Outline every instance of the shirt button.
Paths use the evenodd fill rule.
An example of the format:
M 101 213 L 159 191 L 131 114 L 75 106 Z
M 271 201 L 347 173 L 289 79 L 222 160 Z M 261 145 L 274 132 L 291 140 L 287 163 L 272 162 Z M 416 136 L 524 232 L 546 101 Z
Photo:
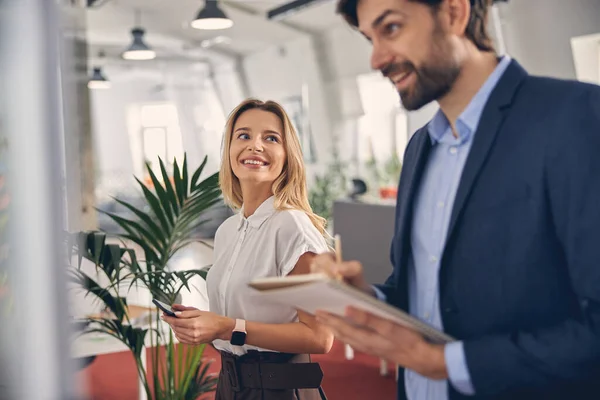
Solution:
M 428 320 L 430 316 L 430 314 L 429 313 L 425 313 L 424 316 L 425 319 Z
M 438 208 L 443 208 L 445 205 L 446 204 L 442 201 L 439 201 L 437 204 Z
M 429 259 L 432 262 L 437 262 L 438 260 L 438 258 L 436 256 L 432 255 L 431 255 Z
M 451 146 L 449 150 L 450 154 L 455 155 L 457 152 L 457 148 L 455 146 Z

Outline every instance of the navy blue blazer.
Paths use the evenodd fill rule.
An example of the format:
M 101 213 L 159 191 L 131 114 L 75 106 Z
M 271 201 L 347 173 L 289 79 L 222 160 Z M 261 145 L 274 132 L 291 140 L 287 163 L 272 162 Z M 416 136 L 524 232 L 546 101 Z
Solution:
M 439 273 L 441 314 L 445 331 L 464 342 L 466 361 L 476 393 L 475 397 L 462 396 L 449 385 L 449 399 L 600 399 L 600 86 L 576 82 L 531 76 L 513 59 L 486 104 L 459 184 Z M 397 198 L 395 234 L 391 248 L 392 274 L 381 288 L 392 305 L 408 310 L 406 266 L 410 251 L 410 236 L 415 196 L 432 145 L 426 127 L 422 127 L 411 139 L 406 150 Z M 399 398 L 405 397 L 402 372 L 399 384 Z

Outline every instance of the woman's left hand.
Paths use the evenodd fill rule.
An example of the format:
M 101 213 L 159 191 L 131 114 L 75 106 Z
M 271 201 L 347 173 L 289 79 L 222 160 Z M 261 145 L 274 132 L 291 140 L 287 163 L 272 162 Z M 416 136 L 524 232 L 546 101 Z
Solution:
M 235 322 L 233 319 L 215 314 L 210 312 L 199 310 L 193 307 L 188 307 L 176 304 L 171 307 L 176 313 L 177 317 L 171 317 L 163 314 L 162 319 L 170 325 L 176 337 L 181 343 L 193 345 L 209 343 L 216 339 L 227 340 L 231 340 L 231 334 L 235 326 Z

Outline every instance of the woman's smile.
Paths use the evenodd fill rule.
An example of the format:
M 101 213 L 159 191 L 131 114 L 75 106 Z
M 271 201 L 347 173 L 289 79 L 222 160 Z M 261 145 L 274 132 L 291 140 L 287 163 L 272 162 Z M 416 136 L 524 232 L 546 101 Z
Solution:
M 254 170 L 261 169 L 264 167 L 268 167 L 270 165 L 268 161 L 261 157 L 253 156 L 247 156 L 249 157 L 244 157 L 240 160 L 240 164 L 247 168 Z

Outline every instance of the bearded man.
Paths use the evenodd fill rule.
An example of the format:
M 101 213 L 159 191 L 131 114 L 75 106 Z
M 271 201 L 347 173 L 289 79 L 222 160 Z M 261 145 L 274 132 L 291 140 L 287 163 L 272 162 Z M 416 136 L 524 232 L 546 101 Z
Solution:
M 444 345 L 430 343 L 414 331 L 359 310 L 348 310 L 347 320 L 320 312 L 317 319 L 330 327 L 339 339 L 357 349 L 401 365 L 398 399 L 424 400 L 491 399 L 521 400 L 538 399 L 600 399 L 600 86 L 578 82 L 531 76 L 513 58 L 497 55 L 485 28 L 491 0 L 339 0 L 338 10 L 372 45 L 371 65 L 394 83 L 406 110 L 416 110 L 435 100 L 441 108 L 431 121 L 413 135 L 406 150 L 398 192 L 394 235 L 391 250 L 392 274 L 383 286 L 368 286 L 358 262 L 337 263 L 329 253 L 315 258 L 312 270 L 343 276 L 347 282 L 406 311 L 458 340 Z

